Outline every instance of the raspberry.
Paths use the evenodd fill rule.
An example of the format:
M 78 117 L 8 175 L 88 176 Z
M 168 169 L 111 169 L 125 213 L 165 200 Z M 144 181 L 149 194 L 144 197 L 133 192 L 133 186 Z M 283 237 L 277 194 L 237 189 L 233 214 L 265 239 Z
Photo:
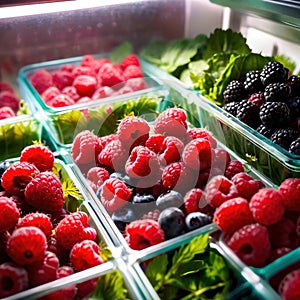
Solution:
M 82 165 L 96 162 L 99 154 L 103 148 L 101 141 L 94 133 L 88 130 L 83 130 L 83 131 L 76 135 L 71 148 L 71 155 L 76 164 L 82 164 Z
M 61 183 L 55 174 L 49 171 L 45 171 L 40 173 L 33 178 L 30 183 L 26 186 L 25 191 L 25 198 L 26 202 L 36 208 L 51 211 L 55 211 L 59 210 L 63 207 L 64 203 L 64 196 L 62 187 Z
M 35 71 L 29 78 L 29 80 L 30 82 L 37 91 L 40 95 L 41 94 L 47 89 L 52 86 L 53 86 L 52 76 L 49 71 L 48 71 L 44 69 L 42 69 Z
M 15 263 L 23 265 L 27 265 L 39 261 L 43 260 L 46 252 L 47 246 L 47 240 L 45 234 L 39 228 L 32 226 L 27 227 L 23 227 L 15 229 L 9 238 L 7 242 L 7 253 Z
M 88 172 L 86 176 L 87 179 L 91 185 L 94 191 L 97 191 L 100 186 L 102 185 L 105 180 L 109 178 L 109 172 L 105 169 L 101 167 L 92 167 Z
M 123 73 L 124 78 L 126 81 L 133 78 L 141 78 L 143 77 L 143 73 L 141 68 L 139 66 L 131 65 L 129 66 L 127 66 Z
M 217 142 L 212 133 L 207 130 L 203 128 L 191 128 L 187 130 L 188 135 L 193 139 L 199 138 L 203 138 L 208 140 L 210 142 L 211 146 L 211 148 L 216 148 L 217 146 Z
M 225 149 L 221 148 L 214 148 L 212 154 L 213 154 L 212 163 L 212 167 L 218 168 L 223 171 L 223 175 L 226 168 L 227 168 L 231 160 L 230 154 Z
M 76 284 L 76 298 L 74 299 L 87 299 L 92 294 L 96 287 L 97 286 L 98 278 L 94 278 L 86 281 L 81 282 Z M 55 298 L 54 300 L 56 300 Z
M 281 281 L 278 289 L 280 294 L 283 299 L 288 300 L 295 300 L 300 299 L 300 288 L 299 290 L 300 282 L 300 269 L 296 269 L 288 273 Z
M 213 207 L 216 208 L 220 206 L 223 203 L 228 200 L 239 196 L 236 188 L 232 181 L 229 180 L 229 179 L 222 175 L 219 175 L 212 177 L 208 182 L 205 189 L 207 202 Z
M 103 136 L 102 136 L 99 138 L 104 148 L 109 142 L 110 142 L 114 140 L 117 140 L 118 138 L 117 134 L 115 133 L 111 134 Z
M 154 132 L 157 134 L 161 134 L 167 136 L 174 136 L 182 140 L 186 140 L 188 136 L 187 133 L 187 125 L 186 114 L 184 110 L 180 108 L 173 107 L 171 108 L 167 108 L 166 110 L 159 114 L 154 123 Z
M 165 136 L 161 134 L 154 134 L 150 136 L 149 137 L 146 141 L 144 145 L 152 151 L 158 154 L 161 150 L 161 148 L 165 138 Z
M 20 216 L 20 214 L 19 210 L 17 206 L 13 200 L 5 196 L 0 196 L 0 232 L 4 232 L 4 231 L 12 229 L 17 223 Z
M 282 200 L 287 210 L 296 211 L 300 212 L 300 178 L 286 178 L 280 185 L 278 189 L 278 190 L 282 197 Z
M 114 91 L 113 89 L 107 86 L 102 86 L 100 87 L 94 91 L 93 95 L 91 96 L 92 100 L 96 100 L 108 97 L 113 95 Z
M 71 86 L 73 82 L 74 78 L 73 74 L 71 72 L 63 70 L 56 70 L 51 73 L 52 75 L 52 77 L 53 85 L 59 89 L 60 90 L 68 86 Z
M 147 219 L 145 220 L 137 220 L 132 222 L 126 227 L 125 238 L 129 246 L 130 247 L 135 250 L 140 250 L 144 249 L 153 245 L 159 244 L 165 240 L 164 232 L 157 221 Z
M 25 290 L 29 287 L 29 283 L 28 276 L 26 269 L 12 262 L 7 262 L 0 265 L 0 298 L 4 298 L 18 293 Z
M 62 93 L 66 95 L 72 99 L 73 99 L 75 103 L 76 102 L 80 99 L 80 95 L 77 92 L 76 88 L 73 86 L 66 86 L 66 87 L 62 89 Z
M 244 172 L 242 172 L 235 174 L 231 179 L 231 180 L 234 184 L 240 196 L 250 201 L 251 198 L 259 189 L 264 187 L 264 183 L 261 181 L 253 178 L 248 174 Z
M 186 214 L 186 215 L 190 213 L 200 211 L 200 209 L 206 206 L 207 204 L 205 198 L 205 194 L 203 190 L 199 188 L 193 188 L 186 193 L 184 197 L 184 204 L 183 202 L 184 207 L 184 211 Z
M 125 170 L 124 169 L 129 153 L 128 149 L 125 149 L 122 143 L 118 140 L 113 140 L 107 144 L 103 149 L 98 156 L 98 160 L 100 164 L 105 166 L 112 170 L 117 171 Z
M 90 66 L 77 66 L 73 68 L 72 73 L 74 77 L 75 78 L 82 75 L 94 76 L 95 75 L 94 72 Z
M 54 108 L 64 107 L 69 106 L 75 104 L 75 101 L 67 95 L 63 94 L 59 94 L 53 98 L 48 102 L 45 104 L 47 105 Z
M 271 250 L 271 245 L 269 239 L 268 231 L 266 227 L 257 223 L 253 224 L 246 225 L 241 228 L 235 232 L 229 240 L 228 245 L 233 251 L 246 265 L 254 267 L 261 267 L 266 264 L 270 254 Z
M 57 271 L 59 267 L 59 260 L 55 254 L 49 251 L 46 251 L 45 255 L 43 260 L 31 264 L 27 267 L 29 278 L 30 286 L 34 287 L 53 281 L 57 279 Z
M 89 240 L 85 240 L 83 241 L 75 244 L 72 248 L 70 254 L 70 261 L 75 270 L 80 271 L 102 264 L 104 262 L 100 255 L 101 253 L 100 248 L 96 242 Z
M 260 190 L 255 194 L 252 197 L 250 201 L 250 209 L 253 215 L 254 220 L 259 223 L 266 226 L 274 224 L 280 221 L 283 216 L 285 209 L 282 198 L 281 194 L 276 190 L 272 188 L 265 188 Z
M 239 229 L 246 225 L 253 223 L 253 218 L 250 210 L 248 201 L 242 197 L 238 197 L 229 200 L 221 204 L 216 210 L 214 214 L 213 220 L 220 229 L 226 233 L 232 234 Z
M 145 220 L 150 219 L 155 221 L 159 221 L 158 220 L 160 214 L 160 210 L 159 209 L 155 209 L 153 210 L 148 212 L 142 215 L 141 219 Z
M 9 118 L 16 116 L 15 112 L 9 107 L 7 106 L 3 106 L 5 107 L 1 107 L 0 110 L 0 120 L 6 119 Z
M 212 149 L 210 143 L 207 139 L 203 138 L 196 138 L 198 139 L 194 139 L 187 144 L 184 148 L 182 155 L 182 159 L 185 164 L 192 169 L 196 171 L 200 171 L 206 169 L 210 167 L 212 162 Z
M 184 143 L 179 139 L 175 137 L 171 136 L 167 136 L 162 142 L 160 149 L 157 153 L 159 154 L 159 160 L 162 164 L 166 165 L 180 160 L 181 158 L 181 154 L 184 148 Z
M 63 64 L 60 68 L 60 70 L 69 72 L 73 72 L 74 66 L 71 64 L 66 63 L 68 64 Z
M 231 160 L 225 170 L 225 172 L 224 176 L 230 179 L 235 175 L 241 172 L 244 172 L 244 168 L 242 163 L 240 161 L 236 160 Z
M 5 91 L 11 92 L 13 94 L 15 93 L 14 88 L 9 82 L 5 81 L 0 81 L 0 92 Z
M 147 87 L 147 83 L 145 82 L 144 78 L 131 78 L 126 81 L 125 86 L 126 87 L 130 88 L 133 91 L 138 91 L 146 88 Z
M 128 55 L 121 61 L 119 65 L 122 70 L 124 70 L 129 66 L 136 66 L 140 67 L 140 61 L 137 55 L 135 54 L 130 54 Z
M 45 214 L 45 213 L 36 212 L 34 213 L 30 213 L 19 219 L 17 226 L 17 228 L 24 227 L 33 226 L 38 228 L 42 230 L 48 240 L 49 240 L 52 234 L 53 225 L 52 224 L 50 217 Z
M 115 178 L 109 178 L 103 183 L 100 196 L 100 199 L 103 205 L 107 210 L 110 214 L 111 213 L 115 211 L 127 204 L 130 199 L 132 191 L 127 187 L 125 183 L 119 179 Z
M 69 214 L 62 220 L 58 224 L 55 229 L 55 236 L 59 244 L 66 249 L 71 250 L 74 245 L 78 242 L 85 240 L 95 240 L 97 234 L 95 229 L 91 227 L 88 223 L 88 215 L 84 212 L 79 211 Z
M 87 75 L 78 75 L 74 80 L 73 85 L 76 89 L 78 94 L 82 96 L 87 96 L 91 97 L 93 94 L 95 90 L 97 85 L 97 81 L 95 77 Z
M 121 142 L 124 146 L 125 148 L 132 149 L 136 146 L 140 145 L 144 145 L 149 136 L 150 128 L 148 122 L 144 119 L 140 117 L 133 116 L 130 116 L 123 118 L 119 125 L 117 131 L 118 137 Z
M 39 170 L 32 164 L 27 162 L 19 162 L 10 166 L 3 174 L 1 180 L 1 184 L 4 189 L 7 193 L 11 195 L 22 196 L 24 195 L 24 191 L 27 185 L 35 176 L 39 174 Z
M 41 144 L 36 144 L 28 146 L 27 146 L 21 151 L 20 158 L 20 162 L 27 162 L 33 164 L 38 168 L 40 172 L 47 171 L 51 171 L 54 165 L 54 155 L 50 149 L 46 146 Z
M 280 248 L 276 248 L 272 250 L 270 254 L 269 261 L 272 262 L 288 253 L 292 250 L 291 249 L 286 247 L 282 247 Z
M 104 63 L 99 70 L 98 74 L 97 75 L 98 82 L 103 86 L 115 87 L 123 82 L 124 82 L 124 78 L 122 70 L 118 66 L 114 65 L 111 63 Z
M 46 104 L 51 102 L 55 97 L 61 94 L 61 91 L 56 87 L 52 86 L 48 88 L 41 94 L 42 101 L 43 100 Z
M 4 91 L 0 92 L 0 107 L 10 107 L 15 113 L 18 111 L 19 107 L 19 99 L 13 94 L 7 91 Z
M 149 176 L 154 176 L 158 180 L 160 173 L 160 166 L 158 157 L 155 153 L 144 146 L 136 146 L 132 151 L 125 165 L 125 170 L 128 175 L 133 178 L 137 178 Z

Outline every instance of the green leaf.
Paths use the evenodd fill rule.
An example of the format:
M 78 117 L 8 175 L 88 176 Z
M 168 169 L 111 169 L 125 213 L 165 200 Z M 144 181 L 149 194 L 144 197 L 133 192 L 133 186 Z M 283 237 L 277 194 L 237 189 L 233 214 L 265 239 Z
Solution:
M 185 276 L 190 274 L 199 272 L 202 269 L 206 266 L 205 262 L 202 260 L 194 260 L 184 263 L 181 264 L 180 268 L 177 273 L 179 277 L 180 276 Z
M 297 66 L 296 62 L 290 57 L 289 57 L 285 55 L 276 55 L 274 58 L 275 60 L 279 62 L 290 71 L 291 75 L 292 74 L 294 73 Z
M 118 64 L 128 55 L 133 53 L 133 48 L 132 44 L 127 41 L 124 42 L 115 48 L 110 52 L 109 57 L 110 61 L 114 64 Z
M 161 66 L 162 62 L 161 58 L 162 54 L 165 50 L 166 46 L 166 44 L 161 41 L 154 41 L 145 46 L 140 52 L 140 56 L 147 61 L 157 66 Z
M 165 276 L 166 271 L 168 262 L 168 257 L 165 253 L 153 259 L 148 265 L 146 271 L 146 275 L 151 283 L 155 290 L 159 290 L 159 288 L 163 285 L 163 281 Z

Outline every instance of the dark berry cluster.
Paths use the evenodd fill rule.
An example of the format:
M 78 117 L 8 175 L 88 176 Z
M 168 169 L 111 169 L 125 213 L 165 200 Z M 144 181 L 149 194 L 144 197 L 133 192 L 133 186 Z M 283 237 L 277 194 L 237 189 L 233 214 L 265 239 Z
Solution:
M 223 95 L 225 104 L 223 109 L 275 143 L 294 154 L 300 155 L 300 132 L 299 128 L 300 112 L 300 76 L 292 75 L 281 63 L 274 61 L 270 61 L 264 66 L 262 70 L 253 70 L 247 73 L 244 78 L 232 80 L 225 89 Z

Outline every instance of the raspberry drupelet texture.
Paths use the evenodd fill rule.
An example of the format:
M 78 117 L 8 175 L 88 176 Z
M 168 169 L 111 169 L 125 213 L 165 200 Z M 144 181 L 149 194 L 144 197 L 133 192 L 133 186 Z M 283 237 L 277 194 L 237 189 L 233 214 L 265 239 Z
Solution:
M 282 200 L 287 210 L 296 211 L 300 212 L 300 178 L 286 178 L 280 185 L 278 189 L 278 190 L 282 197 Z
M 299 290 L 300 282 L 300 269 L 296 269 L 288 273 L 281 281 L 278 289 L 280 294 L 283 299 L 290 300 L 296 300 L 300 298 L 300 288 Z
M 4 232 L 8 230 L 13 229 L 17 223 L 20 216 L 20 212 L 17 206 L 14 201 L 10 198 L 5 196 L 0 196 L 0 232 Z
M 97 191 L 104 181 L 109 178 L 109 171 L 102 167 L 92 167 L 92 168 L 88 170 L 86 177 L 94 191 Z

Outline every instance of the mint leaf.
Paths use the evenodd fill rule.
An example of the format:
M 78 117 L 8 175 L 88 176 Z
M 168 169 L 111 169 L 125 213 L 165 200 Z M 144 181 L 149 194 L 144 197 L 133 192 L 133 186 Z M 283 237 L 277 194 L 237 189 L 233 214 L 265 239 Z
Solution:
M 115 48 L 110 52 L 109 57 L 110 61 L 114 64 L 118 64 L 128 55 L 133 53 L 133 48 L 132 44 L 126 41 L 127 42 L 124 42 Z
M 164 254 L 157 257 L 151 261 L 147 267 L 146 271 L 146 275 L 151 283 L 155 290 L 158 290 L 163 284 L 164 277 L 166 272 L 168 262 L 168 258 L 166 254 Z
M 161 58 L 162 54 L 165 50 L 166 46 L 166 44 L 161 41 L 154 41 L 145 46 L 140 52 L 140 56 L 147 61 L 157 66 L 161 66 L 162 65 L 162 61 Z

